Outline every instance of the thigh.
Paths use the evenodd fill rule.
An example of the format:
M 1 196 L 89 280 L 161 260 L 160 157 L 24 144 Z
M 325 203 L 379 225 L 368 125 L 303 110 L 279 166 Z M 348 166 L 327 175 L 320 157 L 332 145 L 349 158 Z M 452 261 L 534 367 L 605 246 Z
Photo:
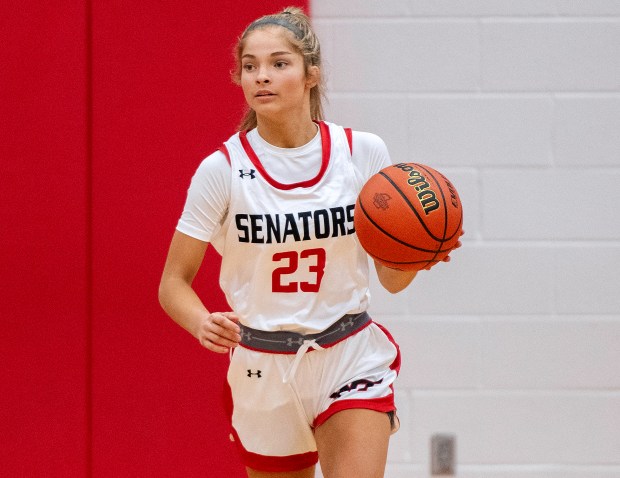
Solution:
M 324 423 L 315 430 L 315 435 L 321 468 L 325 478 L 383 478 L 387 457 L 389 439 L 391 432 L 390 419 L 386 413 L 365 409 L 347 409 L 333 415 Z

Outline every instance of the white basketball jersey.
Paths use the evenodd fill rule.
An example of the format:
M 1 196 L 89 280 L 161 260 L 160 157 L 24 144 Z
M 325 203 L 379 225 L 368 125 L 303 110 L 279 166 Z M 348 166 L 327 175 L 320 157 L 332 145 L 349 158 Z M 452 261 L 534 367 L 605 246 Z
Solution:
M 220 284 L 230 305 L 244 325 L 261 330 L 290 330 L 305 334 L 322 331 L 343 315 L 365 311 L 369 301 L 367 256 L 360 246 L 354 228 L 353 219 L 355 202 L 364 180 L 354 168 L 345 130 L 341 127 L 327 122 L 319 122 L 323 156 L 320 170 L 317 175 L 301 182 L 284 184 L 272 178 L 248 142 L 245 132 L 235 134 L 225 144 L 232 171 L 230 204 L 225 220 L 211 241 L 222 257 Z

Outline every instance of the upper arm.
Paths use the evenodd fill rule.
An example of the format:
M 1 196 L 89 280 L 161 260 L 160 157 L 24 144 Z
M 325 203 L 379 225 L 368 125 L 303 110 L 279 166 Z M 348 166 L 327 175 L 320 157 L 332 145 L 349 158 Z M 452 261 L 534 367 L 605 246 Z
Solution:
M 174 234 L 170 245 L 162 277 L 162 283 L 168 279 L 180 279 L 189 284 L 191 284 L 197 273 L 202 263 L 207 248 L 210 243 L 196 239 L 177 230 Z
M 382 169 L 391 165 L 392 163 L 386 144 L 380 137 L 372 133 L 357 131 L 353 131 L 353 143 L 352 160 L 365 179 L 366 180 Z
M 177 225 L 177 230 L 203 241 L 210 242 L 213 235 L 221 225 L 227 213 L 231 190 L 231 169 L 223 153 L 218 150 L 206 158 L 197 169 L 191 181 L 183 211 Z

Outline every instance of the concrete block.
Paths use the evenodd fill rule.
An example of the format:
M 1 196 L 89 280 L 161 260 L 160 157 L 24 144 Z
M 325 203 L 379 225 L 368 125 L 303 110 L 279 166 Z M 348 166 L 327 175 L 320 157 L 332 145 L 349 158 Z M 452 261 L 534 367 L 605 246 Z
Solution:
M 414 392 L 412 397 L 413 461 L 424 463 L 428 455 L 428 440 L 432 434 L 442 432 L 456 434 L 459 464 L 516 464 L 548 463 L 563 465 L 583 465 L 595 463 L 602 465 L 617 465 L 620 446 L 620 396 L 616 393 L 496 392 L 465 393 L 435 392 Z
M 422 271 L 406 291 L 400 294 L 409 302 L 409 312 L 413 317 L 426 314 L 442 315 L 529 314 L 551 314 L 553 306 L 553 258 L 546 247 L 536 246 L 477 244 L 465 243 L 463 247 L 453 252 L 451 263 L 439 264 L 430 271 Z
M 386 4 L 386 2 L 378 0 L 352 0 L 345 3 L 321 0 L 312 0 L 310 2 L 313 19 L 317 19 L 334 18 L 339 19 L 355 17 L 368 17 L 379 20 L 383 18 L 400 17 L 408 15 L 409 7 L 409 0 L 393 0 Z
M 608 314 L 620 317 L 620 295 L 619 291 L 620 279 L 620 244 L 616 243 L 593 245 L 589 246 L 580 244 L 570 245 L 557 248 L 555 252 L 555 310 L 560 314 L 582 314 L 587 315 Z M 617 215 L 614 220 L 619 221 Z
M 333 65 L 338 65 L 330 73 L 330 84 L 335 92 L 403 92 L 426 91 L 471 91 L 478 88 L 479 74 L 479 35 L 477 22 L 467 20 L 457 21 L 377 21 L 335 22 L 331 24 L 334 37 L 332 56 L 328 60 Z
M 526 465 L 505 464 L 501 465 L 465 465 L 457 464 L 456 475 L 460 478 L 620 478 L 620 467 L 612 465 L 604 466 L 540 464 Z M 416 463 L 410 464 L 396 463 L 388 461 L 385 478 L 432 478 L 428 466 Z
M 465 166 L 548 165 L 552 164 L 551 132 L 553 112 L 553 101 L 550 97 L 526 95 L 512 96 L 487 95 L 481 96 L 451 96 L 415 97 L 409 101 L 408 122 L 412 154 L 423 162 Z
M 371 297 L 369 311 L 372 317 L 378 320 L 386 315 L 393 316 L 409 316 L 411 313 L 410 307 L 411 301 L 407 299 L 410 292 L 410 287 L 403 291 L 397 294 L 391 294 L 383 288 L 378 279 L 375 268 L 371 260 L 370 267 L 370 285 Z
M 482 89 L 489 91 L 616 91 L 620 88 L 620 21 L 615 19 L 558 21 L 554 20 L 493 20 L 482 21 Z
M 601 318 L 584 318 L 571 316 L 554 318 L 536 317 L 483 319 L 481 323 L 481 387 L 487 389 L 599 389 L 620 388 L 620 320 Z
M 544 0 L 521 0 L 517 1 L 509 0 L 469 0 L 465 2 L 457 0 L 410 0 L 410 15 L 443 16 L 508 16 L 549 15 L 557 13 L 556 6 L 551 2 Z
M 556 100 L 553 133 L 555 164 L 580 166 L 586 164 L 590 166 L 620 166 L 620 101 L 620 97 L 614 96 L 582 96 L 578 97 L 561 95 Z
M 620 222 L 616 206 L 620 201 L 620 169 L 602 170 L 584 168 L 574 169 L 515 169 L 485 171 L 481 173 L 482 203 L 482 231 L 484 239 L 527 240 L 617 240 L 620 236 Z
M 428 389 L 475 389 L 479 387 L 481 366 L 480 320 L 472 317 L 400 317 L 396 319 L 387 318 L 381 322 L 386 326 L 400 346 L 402 358 L 401 370 L 397 384 L 397 388 Z
M 344 14 L 348 17 L 388 18 L 403 16 L 417 17 L 440 16 L 452 17 L 456 16 L 463 17 L 471 16 L 550 15 L 557 13 L 558 8 L 554 3 L 547 0 L 521 0 L 517 2 L 513 0 L 469 0 L 465 3 L 461 0 L 395 0 L 388 3 L 377 0 L 353 0 L 346 2 L 346 8 L 339 2 L 332 2 L 313 0 L 311 6 L 314 17 L 319 19 L 330 18 L 341 18 Z M 611 6 L 606 6 L 607 10 L 611 10 Z M 575 6 L 572 10 L 579 11 Z M 590 7 L 589 11 L 596 11 Z M 564 9 L 570 11 L 570 7 Z
M 329 120 L 357 130 L 371 132 L 380 136 L 386 143 L 393 163 L 412 161 L 407 123 L 407 103 L 402 97 L 357 95 L 341 95 L 335 94 L 330 97 L 326 110 L 326 115 Z
M 555 5 L 559 14 L 564 15 L 589 15 L 612 16 L 620 15 L 620 3 L 616 0 L 555 0 Z

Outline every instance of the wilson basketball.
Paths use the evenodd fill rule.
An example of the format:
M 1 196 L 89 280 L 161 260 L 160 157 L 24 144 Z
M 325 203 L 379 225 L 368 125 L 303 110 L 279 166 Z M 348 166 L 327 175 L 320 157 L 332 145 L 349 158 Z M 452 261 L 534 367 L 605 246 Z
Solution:
M 362 246 L 371 257 L 388 267 L 404 270 L 419 270 L 431 267 L 445 258 L 456 246 L 462 231 L 463 213 L 460 199 L 455 187 L 444 175 L 429 166 L 413 163 L 400 163 L 385 168 L 370 178 L 363 187 L 356 202 L 354 217 L 354 223 L 358 238 Z

